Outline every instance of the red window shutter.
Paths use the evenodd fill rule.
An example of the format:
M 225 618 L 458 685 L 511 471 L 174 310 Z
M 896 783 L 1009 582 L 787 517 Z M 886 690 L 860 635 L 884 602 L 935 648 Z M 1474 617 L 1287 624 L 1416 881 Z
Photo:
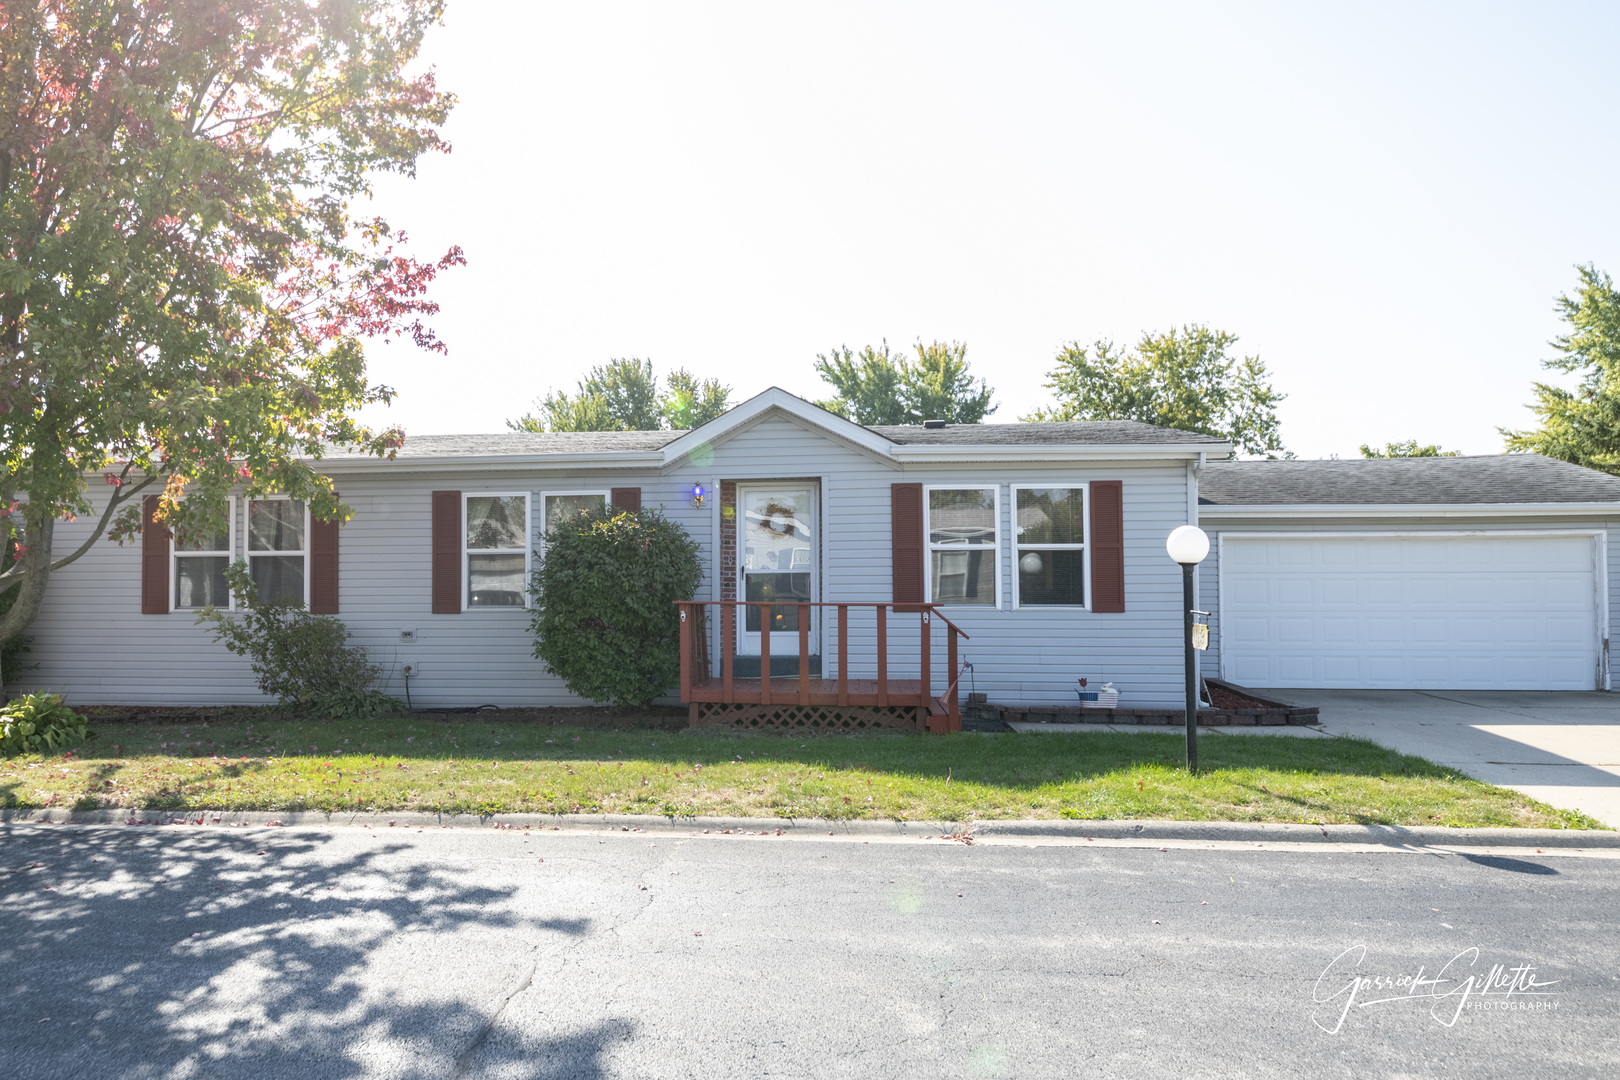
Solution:
M 611 504 L 614 510 L 631 513 L 638 513 L 641 509 L 641 489 L 637 487 L 611 488 Z
M 462 611 L 461 557 L 462 551 L 461 491 L 433 491 L 432 496 L 431 549 L 432 580 L 431 585 L 431 612 L 435 614 L 456 614 Z
M 1090 513 L 1091 536 L 1087 539 L 1091 553 L 1091 610 L 1098 613 L 1121 613 L 1125 612 L 1123 550 L 1124 552 L 1122 481 L 1092 481 L 1089 486 L 1091 502 Z
M 923 492 L 921 483 L 896 483 L 891 485 L 891 509 L 893 600 L 897 604 L 917 604 L 925 601 L 924 586 Z
M 310 596 L 309 611 L 313 614 L 334 615 L 339 613 L 338 576 L 340 522 L 311 520 L 309 553 L 310 557 Z
M 141 614 L 167 614 L 170 610 L 170 531 L 154 518 L 161 498 L 157 494 L 144 497 L 142 515 L 141 597 Z

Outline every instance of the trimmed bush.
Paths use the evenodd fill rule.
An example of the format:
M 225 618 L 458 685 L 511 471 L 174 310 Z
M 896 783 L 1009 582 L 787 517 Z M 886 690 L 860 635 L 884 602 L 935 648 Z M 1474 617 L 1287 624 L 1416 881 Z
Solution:
M 9 757 L 30 753 L 45 753 L 80 744 L 90 738 L 86 718 L 66 707 L 61 696 L 53 694 L 28 694 L 13 700 L 0 709 L 0 756 Z
M 703 578 L 698 546 L 683 528 L 653 508 L 638 512 L 601 515 L 587 513 L 556 523 L 546 535 L 546 550 L 529 584 L 534 603 L 530 626 L 535 639 L 534 653 L 577 694 L 594 701 L 643 706 L 679 683 L 679 614 L 674 602 L 689 599 Z
M 401 702 L 372 688 L 383 670 L 370 661 L 364 648 L 347 644 L 350 635 L 345 625 L 334 617 L 309 614 L 298 601 L 260 601 L 245 564 L 238 562 L 227 569 L 226 578 L 243 611 L 238 615 L 228 615 L 208 606 L 199 613 L 198 621 L 215 623 L 215 638 L 231 652 L 249 657 L 260 689 L 284 705 L 307 710 L 311 715 L 326 719 L 364 718 L 404 711 Z

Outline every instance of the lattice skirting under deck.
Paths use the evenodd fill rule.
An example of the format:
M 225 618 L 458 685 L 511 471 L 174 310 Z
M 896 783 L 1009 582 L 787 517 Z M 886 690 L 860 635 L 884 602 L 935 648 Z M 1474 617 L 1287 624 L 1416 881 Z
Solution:
M 843 731 L 889 728 L 911 731 L 924 731 L 927 708 L 914 706 L 830 706 L 789 704 L 773 705 L 694 702 L 689 705 L 689 726 L 721 726 L 751 730 L 805 731 L 810 730 Z

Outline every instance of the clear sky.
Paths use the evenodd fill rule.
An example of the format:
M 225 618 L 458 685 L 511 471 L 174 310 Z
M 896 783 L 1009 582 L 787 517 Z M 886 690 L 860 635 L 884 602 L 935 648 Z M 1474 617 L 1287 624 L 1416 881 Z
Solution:
M 811 398 L 828 394 L 810 364 L 841 344 L 958 339 L 997 393 L 997 420 L 1011 421 L 1049 399 L 1042 383 L 1059 346 L 1201 322 L 1239 334 L 1238 352 L 1262 357 L 1275 376 L 1285 445 L 1302 457 L 1356 456 L 1358 444 L 1415 437 L 1473 454 L 1500 451 L 1498 428 L 1531 422 L 1524 405 L 1560 325 L 1552 306 L 1587 261 L 1620 276 L 1620 3 L 1164 3 L 558 4 L 513 0 L 449 0 L 446 24 L 427 39 L 426 59 L 460 100 L 446 131 L 455 153 L 423 161 L 418 178 L 381 183 L 376 207 L 410 234 L 419 257 L 461 243 L 469 261 L 435 286 L 448 358 L 396 343 L 371 347 L 372 376 L 402 392 L 392 409 L 367 414 L 418 434 L 495 431 L 551 387 L 571 389 L 589 366 L 628 355 L 724 380 L 739 400 L 773 384 Z

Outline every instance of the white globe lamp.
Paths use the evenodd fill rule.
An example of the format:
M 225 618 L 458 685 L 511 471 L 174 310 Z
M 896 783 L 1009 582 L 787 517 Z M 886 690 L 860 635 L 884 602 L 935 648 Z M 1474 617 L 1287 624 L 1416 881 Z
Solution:
M 1197 526 L 1185 525 L 1177 528 L 1169 534 L 1166 545 L 1167 551 L 1172 560 L 1184 566 L 1194 566 L 1202 562 L 1208 555 L 1210 544 L 1208 536 Z

